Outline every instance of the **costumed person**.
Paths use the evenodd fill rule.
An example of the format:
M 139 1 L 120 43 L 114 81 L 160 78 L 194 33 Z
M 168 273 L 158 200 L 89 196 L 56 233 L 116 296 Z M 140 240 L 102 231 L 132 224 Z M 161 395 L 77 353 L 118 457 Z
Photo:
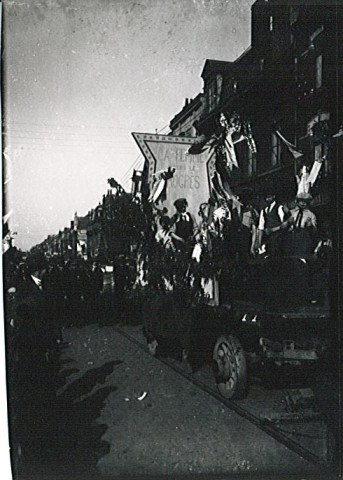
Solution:
M 284 206 L 277 202 L 275 190 L 271 188 L 265 193 L 265 198 L 266 206 L 261 210 L 258 222 L 257 241 L 256 245 L 259 250 L 263 249 L 263 245 L 265 245 L 265 252 L 269 255 L 278 255 L 280 248 L 281 237 L 284 230 L 287 226 L 287 222 L 286 222 L 288 214 Z
M 160 286 L 168 291 L 173 291 L 174 267 L 174 252 L 176 252 L 174 241 L 178 242 L 182 242 L 181 238 L 175 235 L 175 233 L 171 231 L 171 220 L 169 216 L 163 215 L 159 220 L 158 225 L 158 229 L 155 235 L 155 241 L 163 248 L 154 255 L 152 271 L 161 272 L 159 277 L 155 278 Z M 160 271 L 162 267 L 163 272 Z
M 155 235 L 155 240 L 160 244 L 167 250 L 175 251 L 176 249 L 173 240 L 177 242 L 182 242 L 182 238 L 177 236 L 174 232 L 171 231 L 171 220 L 169 216 L 165 215 L 160 218 L 159 223 L 159 227 Z
M 300 175 L 296 175 L 297 187 L 297 195 L 311 193 L 311 189 L 317 178 L 321 168 L 322 164 L 325 159 L 325 157 L 314 161 L 310 172 L 306 165 L 301 166 Z
M 300 170 L 300 174 L 296 176 L 297 185 L 298 187 L 297 194 L 309 193 L 310 191 L 311 185 L 309 181 L 309 171 L 307 166 L 303 165 Z
M 190 249 L 194 244 L 194 238 L 198 230 L 197 222 L 194 216 L 189 212 L 187 212 L 188 203 L 185 198 L 181 198 L 175 201 L 174 206 L 177 212 L 171 217 L 172 231 L 180 240 L 173 238 L 174 244 L 177 250 L 185 253 L 189 253 Z
M 312 196 L 308 193 L 301 193 L 297 195 L 296 200 L 297 206 L 290 210 L 290 216 L 287 221 L 288 225 L 287 232 L 284 237 L 282 250 L 284 255 L 301 257 L 314 254 L 315 240 L 317 228 L 317 221 L 316 216 L 308 207 L 312 200 Z
M 168 181 L 173 177 L 176 170 L 174 167 L 168 167 L 168 170 L 162 170 L 153 174 L 154 182 L 148 201 L 153 203 L 156 205 L 161 202 L 165 201 L 167 197 L 167 189 Z
M 252 197 L 250 193 L 248 193 L 241 199 L 244 205 L 242 211 L 241 219 L 242 227 L 242 239 L 243 247 L 247 254 L 255 255 L 256 251 L 257 233 L 257 228 L 259 216 L 257 209 L 253 205 L 252 201 Z
M 216 160 L 215 163 L 215 171 L 211 176 L 211 182 L 215 192 L 219 198 L 223 198 L 227 201 L 232 201 L 234 209 L 235 207 L 240 215 L 241 204 L 233 194 L 230 185 L 230 177 L 233 167 L 239 168 L 232 138 L 233 133 L 238 132 L 241 127 L 238 115 L 233 115 L 228 121 L 223 113 L 219 116 L 219 125 L 222 131 L 218 136 L 215 136 L 211 147 L 214 148 Z
M 218 280 L 211 270 L 211 266 L 213 245 L 213 240 L 217 235 L 212 220 L 215 203 L 213 199 L 210 199 L 208 203 L 204 203 L 200 204 L 198 213 L 201 219 L 198 232 L 196 235 L 196 244 L 192 253 L 192 259 L 194 259 L 199 268 L 194 268 L 196 284 L 211 304 L 215 299 Z
M 200 261 L 200 256 L 203 254 L 207 254 L 211 253 L 213 248 L 212 241 L 213 237 L 216 236 L 214 225 L 212 220 L 215 204 L 214 200 L 210 199 L 208 203 L 204 203 L 200 204 L 198 214 L 201 218 L 199 225 L 198 231 L 195 238 L 197 243 L 196 244 L 193 251 L 192 257 L 198 262 Z
M 289 301 L 293 305 L 297 304 L 302 305 L 311 300 L 312 291 L 311 284 L 311 263 L 307 260 L 313 257 L 317 227 L 317 221 L 315 215 L 308 207 L 313 197 L 308 193 L 302 193 L 296 196 L 297 207 L 290 210 L 290 216 L 287 222 L 288 226 L 282 242 L 283 269 L 282 284 L 280 290 L 284 299 Z
M 219 198 L 218 201 L 218 208 L 215 209 L 213 213 L 213 225 L 217 235 L 219 238 L 223 238 L 225 226 L 227 226 L 227 224 L 232 218 L 232 213 L 229 207 L 228 202 L 223 199 Z

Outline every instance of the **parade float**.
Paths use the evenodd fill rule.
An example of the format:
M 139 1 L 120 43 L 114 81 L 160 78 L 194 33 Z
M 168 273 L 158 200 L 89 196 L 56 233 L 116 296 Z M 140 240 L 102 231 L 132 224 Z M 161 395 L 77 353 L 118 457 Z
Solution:
M 334 288 L 330 266 L 332 246 L 329 238 L 323 240 L 309 253 L 281 249 L 277 255 L 267 253 L 264 243 L 250 237 L 247 246 L 247 238 L 241 227 L 242 214 L 247 206 L 243 199 L 234 194 L 230 186 L 230 170 L 239 167 L 235 153 L 235 142 L 246 141 L 252 153 L 256 155 L 256 147 L 249 123 L 242 121 L 237 114 L 229 118 L 221 114 L 218 120 L 218 132 L 209 138 L 203 137 L 194 138 L 163 135 L 134 133 L 134 137 L 145 159 L 141 201 L 150 207 L 154 231 L 158 230 L 161 217 L 177 218 L 183 212 L 174 212 L 177 199 L 186 200 L 186 208 L 190 218 L 196 218 L 197 228 L 185 251 L 169 249 L 155 241 L 149 253 L 143 252 L 139 255 L 138 270 L 139 286 L 153 292 L 143 307 L 143 329 L 150 352 L 154 355 L 161 353 L 163 346 L 178 346 L 182 360 L 192 363 L 191 349 L 196 348 L 212 361 L 215 381 L 221 394 L 230 399 L 243 398 L 248 392 L 249 372 L 258 369 L 263 378 L 270 380 L 275 369 L 289 367 L 300 370 L 304 379 L 311 373 L 320 360 L 336 348 L 337 327 L 331 314 L 329 290 Z M 310 172 L 303 167 L 297 178 L 298 192 L 294 191 L 294 198 L 309 193 L 321 167 L 321 162 L 315 161 Z M 284 221 L 273 232 L 290 236 L 294 226 Z

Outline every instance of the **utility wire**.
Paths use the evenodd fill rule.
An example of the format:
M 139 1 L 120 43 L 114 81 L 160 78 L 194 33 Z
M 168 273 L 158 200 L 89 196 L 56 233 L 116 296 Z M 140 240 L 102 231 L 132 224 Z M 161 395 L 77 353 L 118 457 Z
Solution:
M 138 164 L 144 157 L 140 154 L 136 159 L 130 166 L 128 169 L 121 178 L 120 182 L 124 184 L 125 183 L 126 184 L 128 180 L 128 176 L 130 177 L 131 172 Z M 168 124 L 157 131 L 156 130 L 156 135 L 164 131 L 162 130 L 164 130 L 169 127 L 169 124 Z
M 132 170 L 136 168 L 144 159 L 144 157 L 140 154 L 136 159 L 130 166 L 128 169 L 121 178 L 121 181 L 124 181 L 124 178 L 128 176 L 130 177 L 131 175 Z
M 59 124 L 39 123 L 29 122 L 31 123 L 26 122 L 4 121 L 3 123 L 2 121 L 2 126 L 7 127 L 11 125 L 26 125 L 30 127 L 35 126 L 41 127 L 64 128 L 79 128 L 83 130 L 87 128 L 89 129 L 110 130 L 114 131 L 117 130 L 123 130 L 128 131 L 128 129 L 124 127 L 106 126 L 108 127 L 101 125 L 83 125 L 81 124 L 77 125 Z

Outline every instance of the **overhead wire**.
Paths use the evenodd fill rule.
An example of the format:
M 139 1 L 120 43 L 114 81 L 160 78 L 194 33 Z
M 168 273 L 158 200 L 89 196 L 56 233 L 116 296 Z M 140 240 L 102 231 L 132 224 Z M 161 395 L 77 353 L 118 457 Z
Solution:
M 120 180 L 120 183 L 125 182 L 127 179 L 131 177 L 132 171 L 134 169 L 141 163 L 144 159 L 142 155 L 139 155 L 133 164 L 131 164 L 129 168 L 122 176 Z
M 123 184 L 125 183 L 126 184 L 128 180 L 131 175 L 132 170 L 139 164 L 139 162 L 143 160 L 145 158 L 140 154 L 136 159 L 130 166 L 126 172 L 125 172 L 121 178 L 120 183 Z M 169 124 L 166 125 L 157 131 L 156 129 L 156 134 L 158 134 L 160 133 L 168 127 L 169 127 Z

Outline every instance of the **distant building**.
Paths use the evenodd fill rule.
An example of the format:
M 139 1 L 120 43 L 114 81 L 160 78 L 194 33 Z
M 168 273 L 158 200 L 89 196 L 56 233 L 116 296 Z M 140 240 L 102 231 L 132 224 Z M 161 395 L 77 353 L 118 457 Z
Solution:
M 73 226 L 74 226 L 75 238 L 75 243 L 73 246 L 74 251 L 78 257 L 83 257 L 81 258 L 87 259 L 88 253 L 88 236 L 89 218 L 89 214 L 83 217 L 79 216 L 75 212 Z
M 236 111 L 242 119 L 250 122 L 258 151 L 254 156 L 244 141 L 239 143 L 235 147 L 240 168 L 232 171 L 231 185 L 237 194 L 248 188 L 256 192 L 271 183 L 277 187 L 282 201 L 291 201 L 296 193 L 295 175 L 302 164 L 311 165 L 315 159 L 326 157 L 313 191 L 314 201 L 318 214 L 324 218 L 328 216 L 333 200 L 333 187 L 337 158 L 337 147 L 334 135 L 343 123 L 339 99 L 343 98 L 339 57 L 342 58 L 342 6 L 334 2 L 326 2 L 325 7 L 318 2 L 286 2 L 258 0 L 252 5 L 252 36 L 251 45 L 234 63 L 207 59 L 201 75 L 204 82 L 203 96 L 205 100 L 200 118 L 194 125 L 199 135 L 209 136 L 220 130 L 219 115 L 223 112 L 227 117 Z M 296 160 L 277 132 L 304 154 Z
M 173 118 L 170 122 L 169 126 L 170 130 L 170 135 L 177 136 L 188 136 L 195 137 L 197 133 L 196 129 L 194 125 L 196 121 L 200 118 L 203 113 L 204 107 L 204 96 L 200 92 L 194 99 L 190 99 L 186 98 L 184 106 L 182 110 L 177 114 Z
M 87 229 L 87 258 L 96 258 L 100 255 L 102 242 L 103 232 L 103 208 L 101 203 L 95 209 L 91 209 L 88 214 L 89 219 Z

